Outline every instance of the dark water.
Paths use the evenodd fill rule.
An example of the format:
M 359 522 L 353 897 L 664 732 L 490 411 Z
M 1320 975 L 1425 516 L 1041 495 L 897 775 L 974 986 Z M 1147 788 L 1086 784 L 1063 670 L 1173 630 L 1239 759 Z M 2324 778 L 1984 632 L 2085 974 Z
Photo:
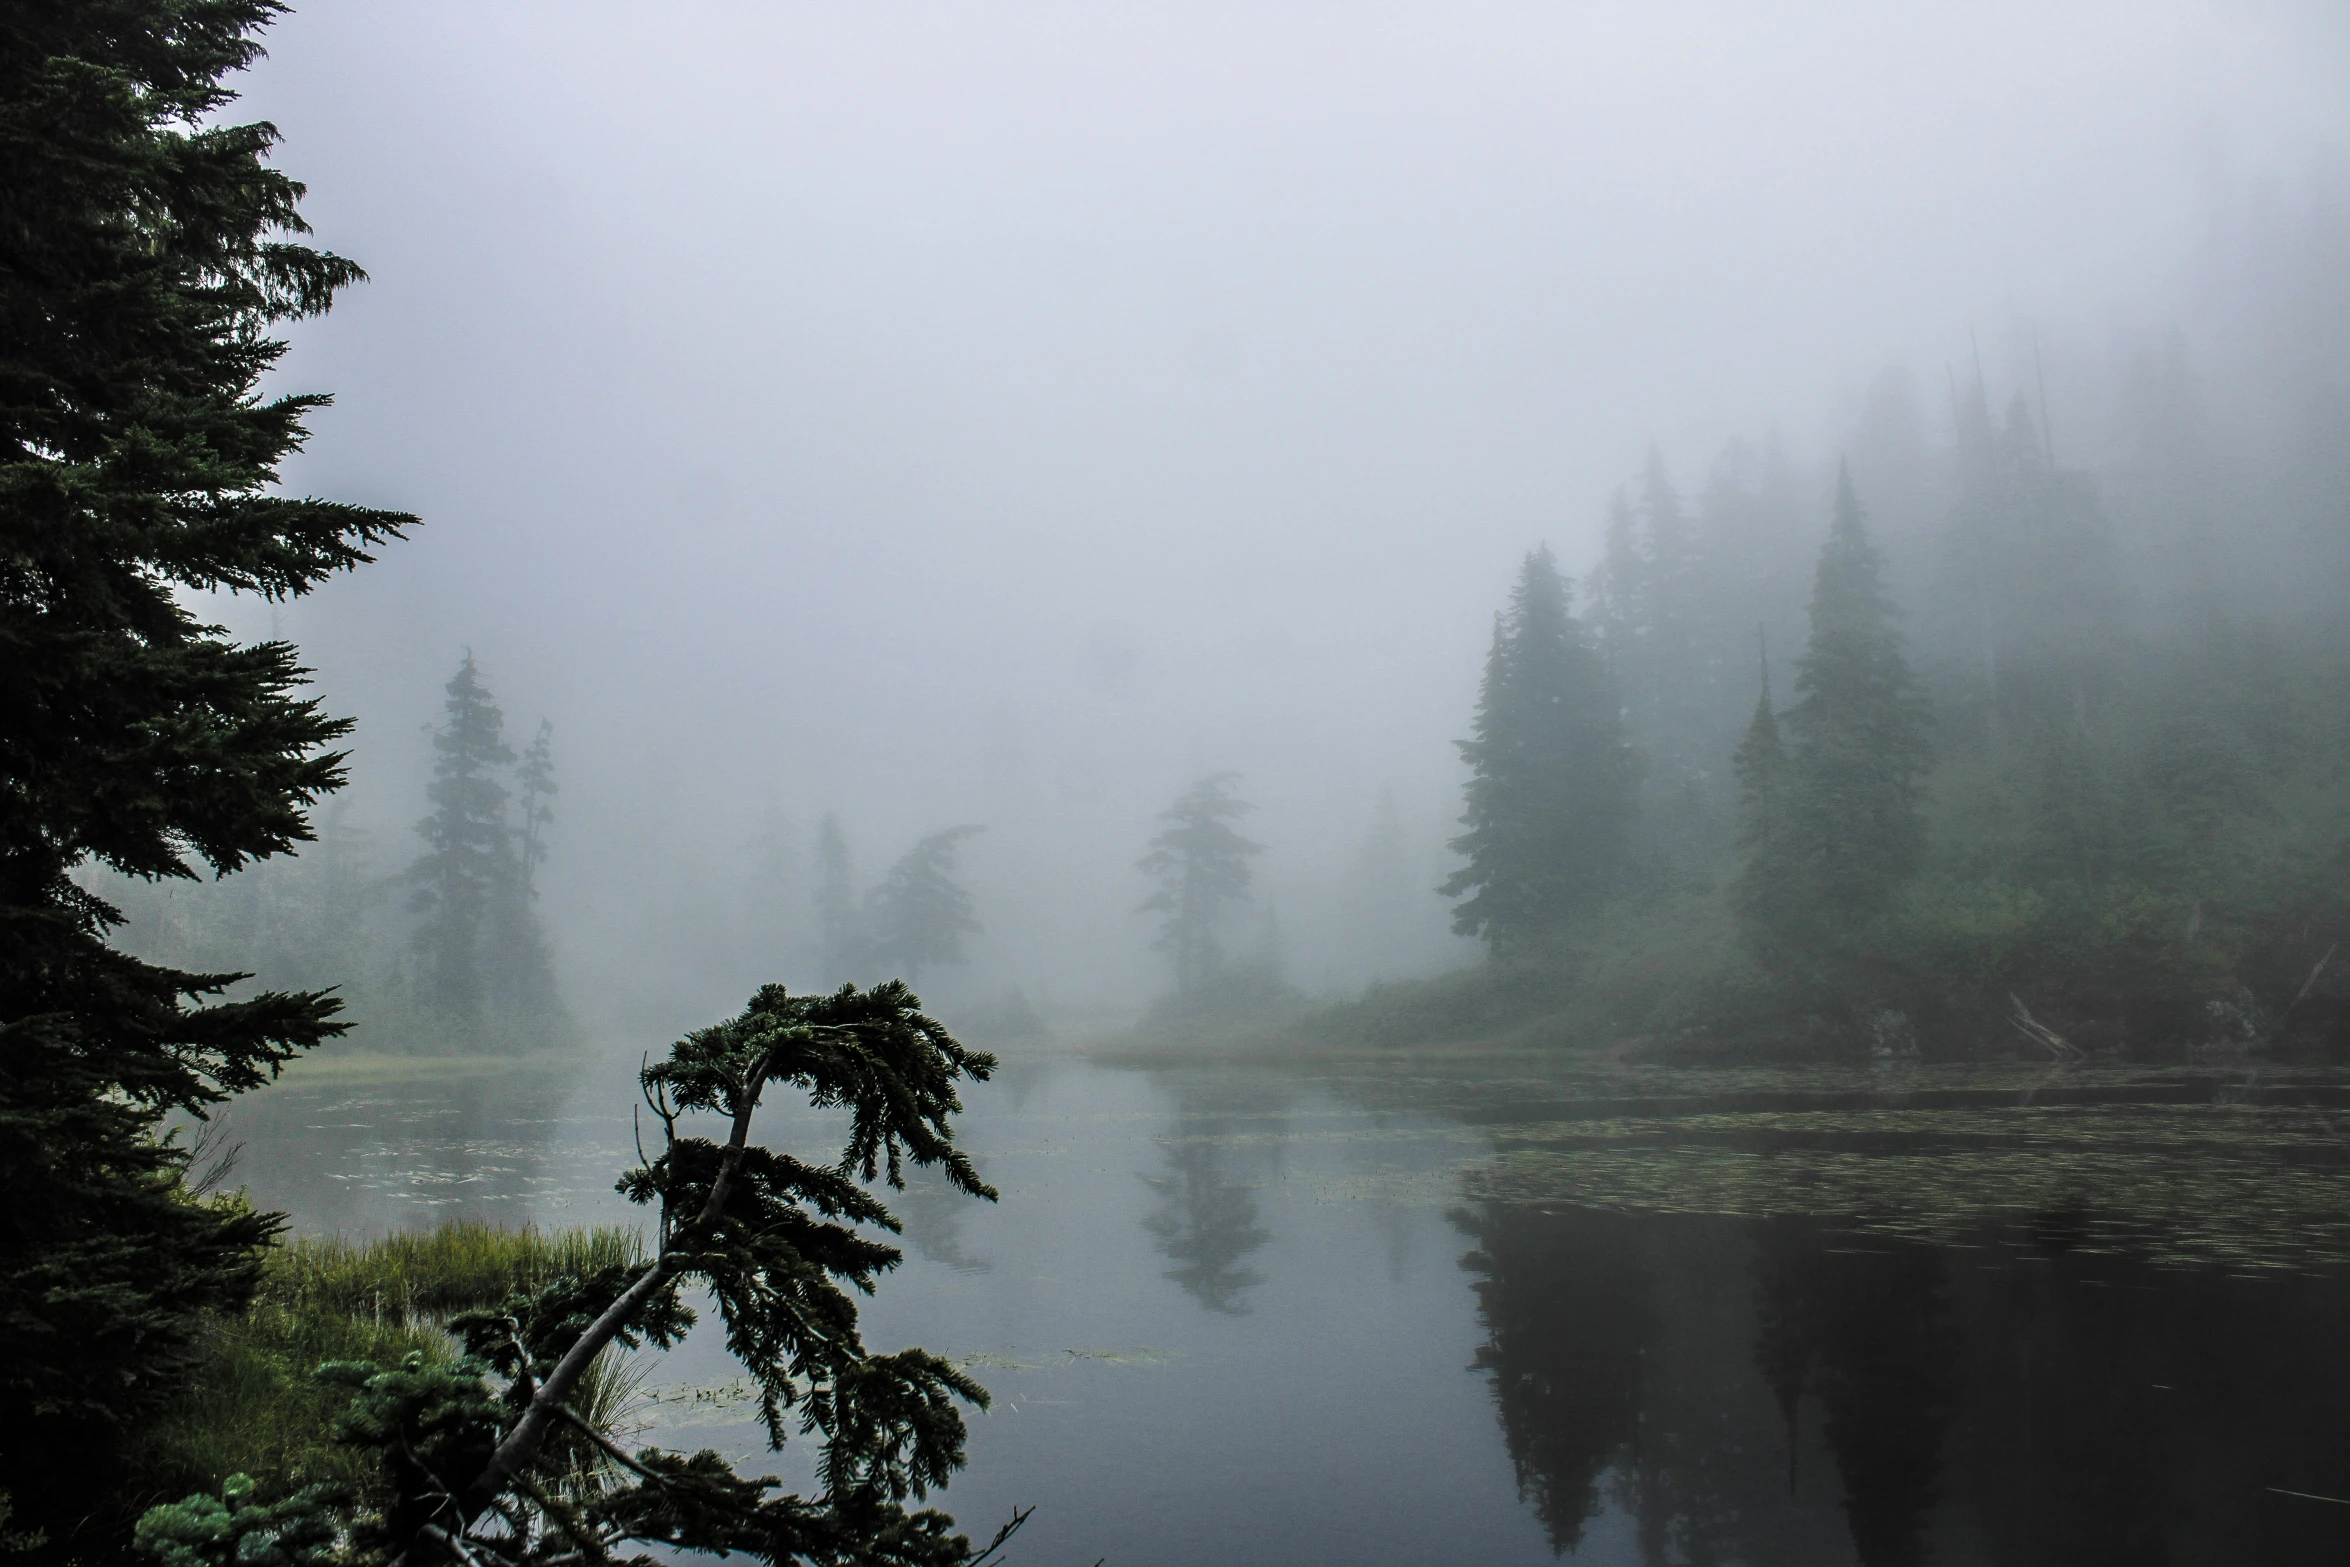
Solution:
M 1354 1071 L 1136 1070 L 1051 1058 L 1013 1063 L 973 1096 L 964 1136 L 1004 1199 L 990 1207 L 926 1186 L 905 1194 L 909 1259 L 866 1311 L 870 1343 L 919 1343 L 967 1362 L 996 1398 L 973 1422 L 972 1467 L 940 1501 L 978 1533 L 1018 1503 L 1038 1506 L 1014 1558 L 1025 1563 L 1775 1563 L 2350 1563 L 2350 1120 L 2342 1082 L 2254 1073 L 1539 1075 L 1406 1066 Z M 460 1212 L 560 1223 L 632 1218 L 609 1184 L 631 1153 L 629 1061 L 578 1070 L 287 1084 L 239 1108 L 240 1177 L 304 1228 L 367 1232 Z M 761 1455 L 723 1353 L 701 1337 L 650 1367 L 642 1441 L 718 1448 L 790 1478 L 799 1456 Z M 828 1124 L 778 1108 L 772 1140 L 814 1150 Z

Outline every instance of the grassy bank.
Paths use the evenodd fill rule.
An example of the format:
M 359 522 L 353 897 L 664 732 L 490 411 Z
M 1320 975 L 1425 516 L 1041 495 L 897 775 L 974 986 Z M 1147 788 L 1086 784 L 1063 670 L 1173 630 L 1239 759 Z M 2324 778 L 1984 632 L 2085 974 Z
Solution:
M 561 1275 L 637 1260 L 642 1244 L 633 1229 L 507 1230 L 476 1221 L 452 1221 L 432 1230 L 364 1242 L 299 1238 L 269 1252 L 260 1291 L 249 1311 L 209 1323 L 194 1371 L 181 1394 L 146 1431 L 134 1464 L 151 1501 L 216 1490 L 230 1474 L 251 1474 L 270 1495 L 322 1480 L 366 1490 L 374 1480 L 370 1459 L 334 1442 L 335 1421 L 351 1401 L 349 1391 L 320 1385 L 311 1373 L 325 1360 L 365 1360 L 392 1367 L 414 1352 L 436 1362 L 454 1358 L 457 1346 L 441 1325 L 458 1312 L 495 1305 L 514 1290 L 531 1288 Z M 586 1395 L 591 1418 L 618 1419 L 631 1389 L 618 1363 L 600 1366 Z

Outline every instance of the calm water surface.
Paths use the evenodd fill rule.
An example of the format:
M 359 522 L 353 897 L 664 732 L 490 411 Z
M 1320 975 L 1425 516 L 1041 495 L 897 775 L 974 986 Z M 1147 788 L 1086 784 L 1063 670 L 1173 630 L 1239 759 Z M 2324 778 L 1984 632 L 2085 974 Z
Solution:
M 1459 1068 L 1143 1069 L 1050 1057 L 1014 1061 L 972 1094 L 963 1136 L 1003 1200 L 989 1207 L 927 1185 L 904 1195 L 909 1259 L 866 1310 L 869 1343 L 919 1344 L 967 1363 L 996 1399 L 973 1423 L 972 1466 L 941 1500 L 975 1534 L 1034 1503 L 1014 1559 L 1031 1563 L 1356 1563 L 2344 1563 L 2350 1555 L 2350 1083 L 2235 1066 L 2177 1073 L 1843 1072 L 1684 1075 Z M 238 1107 L 239 1177 L 304 1230 L 367 1234 L 460 1213 L 553 1224 L 636 1220 L 610 1182 L 632 1157 L 633 1061 L 428 1080 L 296 1079 Z M 651 1365 L 643 1442 L 718 1448 L 790 1478 L 798 1455 L 765 1455 L 713 1335 Z M 763 1124 L 778 1145 L 821 1150 L 829 1123 L 782 1107 Z

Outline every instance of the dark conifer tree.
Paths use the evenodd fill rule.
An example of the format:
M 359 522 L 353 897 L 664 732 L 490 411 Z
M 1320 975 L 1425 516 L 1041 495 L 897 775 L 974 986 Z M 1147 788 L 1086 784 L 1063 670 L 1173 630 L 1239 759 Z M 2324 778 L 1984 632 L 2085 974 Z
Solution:
M 995 1199 L 953 1137 L 961 1084 L 990 1077 L 994 1058 L 963 1047 L 897 983 L 806 998 L 765 985 L 740 1016 L 688 1035 L 640 1073 L 648 1133 L 661 1150 L 621 1176 L 620 1193 L 652 1210 L 649 1259 L 560 1275 L 448 1323 L 464 1352 L 455 1359 L 327 1363 L 319 1377 L 351 1392 L 342 1438 L 380 1463 L 367 1497 L 319 1484 L 257 1506 L 247 1479 L 148 1510 L 137 1539 L 158 1567 L 321 1567 L 340 1562 L 436 1567 L 562 1567 L 654 1560 L 633 1547 L 794 1567 L 983 1567 L 1028 1514 L 1020 1510 L 979 1549 L 939 1510 L 908 1507 L 945 1486 L 967 1457 L 961 1402 L 986 1408 L 986 1391 L 951 1362 L 917 1348 L 876 1353 L 861 1339 L 858 1303 L 903 1256 L 880 1238 L 902 1228 L 879 1187 L 904 1188 L 907 1165 L 933 1171 L 951 1191 Z M 795 1436 L 810 1445 L 811 1494 L 786 1493 L 774 1475 L 742 1474 L 719 1451 L 625 1450 L 577 1413 L 590 1368 L 613 1347 L 673 1349 L 703 1310 L 717 1315 L 771 1450 Z M 840 1157 L 814 1164 L 773 1151 L 751 1135 L 759 1110 L 779 1091 L 805 1095 L 808 1106 L 847 1114 Z M 601 1478 L 581 1484 L 581 1437 L 610 1462 Z
M 1471 769 L 1463 834 L 1450 845 L 1469 861 L 1440 888 L 1445 896 L 1465 899 L 1454 913 L 1455 930 L 1485 937 L 1497 952 L 1509 952 L 1594 910 L 1615 887 L 1634 810 L 1635 758 L 1624 740 L 1614 685 L 1569 610 L 1569 589 L 1546 546 L 1526 556 L 1507 611 L 1497 619 L 1471 740 L 1457 742 Z
M 435 773 L 426 795 L 434 810 L 417 827 L 429 850 L 411 868 L 411 910 L 422 917 L 413 935 L 423 998 L 446 1016 L 470 1024 L 480 1021 L 491 987 L 485 951 L 491 944 L 494 923 L 519 880 L 520 869 L 502 774 L 515 758 L 503 737 L 503 717 L 468 651 L 446 689 L 446 721 L 434 737 Z
M 1794 934 L 1790 927 L 1802 898 L 1800 862 L 1795 855 L 1789 821 L 1790 767 L 1772 697 L 1767 652 L 1762 653 L 1760 692 L 1752 719 L 1731 760 L 1739 794 L 1738 867 L 1730 888 L 1732 906 L 1750 945 L 1766 953 Z
M 1226 771 L 1201 778 L 1159 817 L 1170 825 L 1153 839 L 1138 868 L 1160 880 L 1161 886 L 1137 910 L 1165 915 L 1154 947 L 1173 958 L 1176 996 L 1197 997 L 1217 979 L 1224 964 L 1215 929 L 1227 904 L 1246 895 L 1250 877 L 1249 859 L 1264 847 L 1241 836 L 1229 823 L 1252 808 L 1233 793 L 1239 774 Z
M 1822 913 L 1844 924 L 1865 917 L 1918 868 L 1923 846 L 1922 785 L 1931 757 L 1928 707 L 1910 670 L 1893 605 L 1883 586 L 1883 569 L 1847 475 L 1840 471 L 1834 519 L 1815 574 L 1809 641 L 1795 682 L 1801 699 L 1790 712 L 1788 827 L 1809 893 Z
M 954 878 L 960 843 L 985 829 L 977 825 L 960 825 L 924 837 L 896 863 L 871 897 L 869 925 L 875 960 L 902 973 L 909 984 L 918 983 L 919 971 L 926 965 L 964 962 L 963 939 L 982 930 L 971 894 Z
M 102 1560 L 115 1549 L 92 1520 L 119 1495 L 108 1466 L 113 1434 L 136 1422 L 168 1386 L 201 1309 L 237 1306 L 250 1291 L 271 1217 L 186 1201 L 175 1187 L 186 1153 L 154 1135 L 162 1115 L 203 1109 L 269 1079 L 280 1062 L 341 1031 L 335 999 L 318 992 L 215 1000 L 239 975 L 178 972 L 131 959 L 108 944 L 119 913 L 73 880 L 91 863 L 150 881 L 232 872 L 310 839 L 306 808 L 345 780 L 333 743 L 349 729 L 305 696 L 295 648 L 279 640 L 241 647 L 188 611 L 197 593 L 223 589 L 291 598 L 360 563 L 414 519 L 275 491 L 281 463 L 303 443 L 320 394 L 263 395 L 259 383 L 285 350 L 272 324 L 323 312 L 360 269 L 302 243 L 301 186 L 267 164 L 274 128 L 232 121 L 224 79 L 258 54 L 257 33 L 281 7 L 264 0 L 117 4 L 11 5 L 0 28 L 0 550 L 0 1167 L 0 1486 L 12 1495 L 11 1531 L 45 1534 L 58 1556 Z

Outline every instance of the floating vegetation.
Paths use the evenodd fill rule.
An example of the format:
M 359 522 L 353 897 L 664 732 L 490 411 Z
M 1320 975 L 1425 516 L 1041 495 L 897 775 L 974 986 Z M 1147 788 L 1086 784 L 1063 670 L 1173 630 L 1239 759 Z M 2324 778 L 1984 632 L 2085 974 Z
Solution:
M 1956 1245 L 2006 1232 L 2047 1236 L 2049 1215 L 2062 1215 L 2067 1250 L 2138 1253 L 2158 1263 L 2262 1274 L 2350 1264 L 2350 1114 L 2340 1109 L 2345 1081 L 2332 1075 L 2284 1081 L 2110 1071 L 2038 1077 L 2024 1086 L 1944 1079 L 1870 1095 L 1853 1081 L 1726 1085 L 1697 1073 L 1650 1085 L 1649 1100 L 1616 1093 L 1493 1116 L 1494 1156 L 1464 1173 L 1466 1193 L 1477 1200 L 1735 1216 L 1805 1215 L 1838 1221 L 1862 1232 Z

